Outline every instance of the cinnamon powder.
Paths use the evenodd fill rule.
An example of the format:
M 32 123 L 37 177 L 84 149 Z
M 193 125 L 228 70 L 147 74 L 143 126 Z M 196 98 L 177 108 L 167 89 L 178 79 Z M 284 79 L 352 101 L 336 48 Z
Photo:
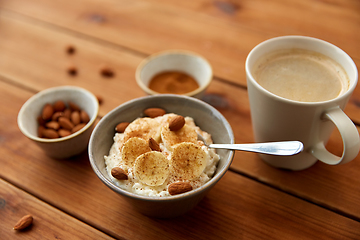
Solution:
M 187 74 L 182 72 L 174 71 L 170 71 L 166 72 L 163 72 L 156 75 L 151 79 L 149 86 L 150 89 L 159 93 L 164 93 L 183 94 L 188 93 L 197 89 L 199 86 L 195 79 Z

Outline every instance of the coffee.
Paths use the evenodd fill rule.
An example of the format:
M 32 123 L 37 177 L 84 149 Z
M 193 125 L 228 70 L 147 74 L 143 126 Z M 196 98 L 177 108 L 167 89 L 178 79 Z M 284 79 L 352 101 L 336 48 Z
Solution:
M 300 49 L 286 49 L 272 52 L 259 59 L 254 65 L 252 72 L 254 78 L 261 86 L 274 94 L 287 99 L 304 102 L 319 102 L 333 99 L 340 95 L 348 89 L 349 83 L 349 79 L 344 69 L 334 60 L 322 54 L 316 52 Z

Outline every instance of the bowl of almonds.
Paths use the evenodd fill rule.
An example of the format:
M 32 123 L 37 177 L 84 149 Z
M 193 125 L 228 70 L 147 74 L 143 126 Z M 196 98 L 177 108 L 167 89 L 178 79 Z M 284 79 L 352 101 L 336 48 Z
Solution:
M 19 128 L 24 135 L 36 143 L 40 148 L 44 150 L 45 154 L 52 158 L 61 159 L 68 158 L 79 154 L 87 148 L 88 142 L 96 120 L 99 108 L 99 104 L 97 99 L 92 93 L 85 89 L 74 86 L 61 86 L 44 90 L 34 95 L 26 101 L 20 110 L 17 119 Z
M 196 98 L 174 94 L 163 94 L 137 98 L 123 104 L 108 113 L 99 121 L 90 138 L 88 152 L 91 165 L 96 174 L 104 184 L 130 202 L 134 209 L 148 216 L 163 218 L 175 217 L 184 214 L 194 208 L 227 171 L 232 161 L 234 152 L 230 150 L 220 149 L 210 149 L 207 145 L 213 143 L 234 143 L 234 136 L 230 125 L 220 112 L 210 105 Z

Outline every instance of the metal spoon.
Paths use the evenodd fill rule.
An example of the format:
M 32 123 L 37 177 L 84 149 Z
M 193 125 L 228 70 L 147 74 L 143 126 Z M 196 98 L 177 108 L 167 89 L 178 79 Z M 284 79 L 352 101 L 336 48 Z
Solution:
M 199 134 L 198 135 L 198 139 L 199 139 L 204 142 L 205 145 L 210 148 L 225 149 L 234 150 L 247 151 L 266 154 L 287 156 L 294 155 L 300 153 L 303 149 L 303 145 L 301 142 L 297 141 L 293 141 L 271 142 L 261 143 L 239 144 L 210 144 L 208 145 L 203 137 Z

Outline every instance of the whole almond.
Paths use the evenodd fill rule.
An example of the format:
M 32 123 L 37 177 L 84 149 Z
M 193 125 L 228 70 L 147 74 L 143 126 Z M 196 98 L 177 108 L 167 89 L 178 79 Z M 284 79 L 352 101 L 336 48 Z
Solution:
M 54 112 L 54 110 L 51 104 L 47 103 L 43 108 L 42 113 L 42 115 L 41 115 L 44 120 L 48 120 L 51 119 L 52 116 Z
M 70 65 L 67 69 L 67 73 L 71 76 L 76 76 L 78 74 L 78 70 L 76 66 L 72 65 Z
M 70 119 L 71 113 L 72 112 L 71 109 L 68 108 L 63 111 L 63 116 L 69 119 Z
M 59 117 L 64 116 L 64 113 L 62 112 L 55 112 L 52 117 L 52 121 L 57 121 Z
M 69 130 L 65 129 L 60 129 L 59 128 L 58 133 L 60 137 L 65 137 L 71 135 L 71 132 Z
M 44 137 L 43 132 L 45 129 L 45 127 L 41 125 L 38 127 L 38 137 L 43 138 Z
M 81 121 L 80 115 L 79 111 L 73 111 L 71 114 L 70 118 L 72 122 L 75 126 L 79 124 Z
M 158 151 L 160 152 L 161 150 L 159 145 L 153 138 L 149 138 L 149 147 L 154 151 Z
M 118 167 L 114 167 L 113 169 L 112 167 L 111 174 L 114 178 L 115 178 L 119 180 L 127 180 L 128 178 L 127 174 L 126 173 L 122 168 Z
M 74 133 L 78 131 L 83 128 L 86 124 L 85 123 L 81 123 L 75 126 L 74 127 L 71 131 L 71 133 Z
M 170 131 L 177 131 L 181 129 L 185 124 L 185 118 L 182 116 L 178 115 L 171 119 L 171 121 L 169 123 L 169 127 Z
M 118 124 L 115 128 L 115 130 L 119 133 L 123 133 L 128 125 L 131 123 L 128 122 L 122 122 Z
M 114 77 L 115 73 L 114 72 L 110 67 L 106 66 L 102 66 L 100 69 L 100 73 L 103 77 L 110 78 Z
M 45 126 L 46 122 L 42 117 L 43 116 L 38 116 L 37 121 L 39 125 L 44 126 Z
M 74 128 L 74 125 L 68 118 L 64 117 L 60 117 L 58 120 L 59 123 L 62 128 L 72 131 L 70 130 Z
M 51 121 L 46 123 L 46 127 L 51 129 L 58 130 L 60 127 L 59 123 L 56 121 Z
M 65 110 L 66 108 L 66 106 L 64 102 L 60 100 L 59 100 L 53 104 L 54 111 L 57 112 L 61 112 Z
M 98 101 L 98 102 L 100 106 L 103 102 L 103 97 L 99 95 L 96 95 L 96 97 Z
M 58 138 L 59 136 L 58 132 L 52 129 L 44 129 L 42 132 L 43 137 L 47 138 L 52 139 Z
M 66 53 L 70 55 L 74 54 L 76 51 L 75 47 L 71 45 L 68 45 L 66 48 Z
M 79 106 L 73 102 L 70 102 L 68 103 L 71 110 L 74 111 L 80 111 L 81 110 Z
M 15 224 L 16 225 L 12 228 L 15 230 L 20 230 L 24 229 L 28 227 L 32 224 L 33 221 L 33 217 L 31 215 L 27 215 L 23 217 Z
M 159 117 L 157 116 L 162 116 L 167 112 L 164 109 L 160 108 L 148 108 L 144 110 L 144 114 L 149 117 L 152 118 Z
M 88 123 L 90 121 L 90 117 L 89 116 L 86 112 L 87 111 L 81 110 L 80 112 L 80 116 L 81 122 L 86 123 Z
M 175 182 L 171 184 L 170 184 L 168 188 L 168 190 L 170 195 L 175 195 L 187 192 L 192 190 L 193 189 L 190 183 L 188 182 Z

